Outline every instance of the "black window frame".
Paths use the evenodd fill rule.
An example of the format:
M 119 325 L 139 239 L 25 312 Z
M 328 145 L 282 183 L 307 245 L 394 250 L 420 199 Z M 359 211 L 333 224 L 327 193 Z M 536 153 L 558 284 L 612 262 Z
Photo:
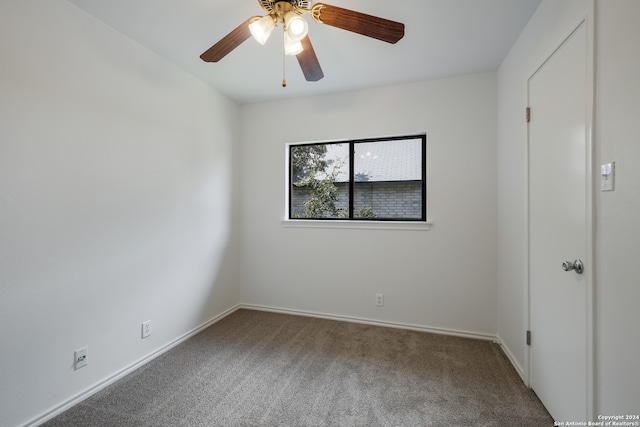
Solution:
M 287 197 L 288 202 L 287 211 L 287 219 L 298 221 L 349 221 L 360 222 L 365 221 L 388 222 L 427 222 L 427 193 L 426 195 L 427 181 L 426 168 L 427 162 L 426 153 L 427 149 L 426 142 L 427 142 L 426 133 L 412 134 L 395 136 L 366 138 L 331 141 L 307 143 L 294 143 L 288 144 L 287 160 L 288 174 Z M 355 163 L 355 148 L 356 144 L 407 140 L 414 140 L 421 139 L 421 197 L 420 218 L 393 218 L 395 217 L 370 218 L 354 217 L 355 177 L 354 167 Z M 348 218 L 324 217 L 300 218 L 292 216 L 293 202 L 292 192 L 294 177 L 292 161 L 293 157 L 292 151 L 297 147 L 325 145 L 331 144 L 348 144 L 349 159 L 348 202 Z

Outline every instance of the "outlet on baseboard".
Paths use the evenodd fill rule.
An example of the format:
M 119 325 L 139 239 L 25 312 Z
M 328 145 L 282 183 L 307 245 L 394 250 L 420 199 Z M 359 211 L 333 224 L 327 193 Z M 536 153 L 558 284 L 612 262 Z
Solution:
M 142 339 L 146 338 L 150 336 L 152 332 L 151 325 L 151 320 L 149 320 L 142 323 Z
M 74 351 L 74 370 L 77 370 L 87 365 L 88 363 L 88 347 L 85 347 L 78 350 Z
M 376 294 L 376 306 L 383 306 L 384 304 L 384 295 L 380 293 L 378 294 Z

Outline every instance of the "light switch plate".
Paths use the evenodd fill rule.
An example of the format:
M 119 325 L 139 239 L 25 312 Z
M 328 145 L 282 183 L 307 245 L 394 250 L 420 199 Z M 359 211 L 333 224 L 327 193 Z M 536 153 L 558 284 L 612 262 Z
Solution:
M 601 178 L 600 176 L 601 190 L 602 192 L 609 191 L 614 191 L 615 187 L 615 162 L 611 162 L 613 163 L 609 163 L 601 165 Z

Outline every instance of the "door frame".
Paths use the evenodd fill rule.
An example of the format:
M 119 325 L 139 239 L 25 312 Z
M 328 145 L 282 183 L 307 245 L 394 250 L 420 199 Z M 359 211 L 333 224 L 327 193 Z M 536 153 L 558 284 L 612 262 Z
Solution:
M 595 7 L 592 2 L 588 12 L 555 47 L 551 52 L 528 77 L 526 82 L 527 98 L 527 106 L 530 100 L 529 81 L 582 25 L 585 25 L 587 41 L 587 69 L 585 94 L 586 98 L 585 110 L 586 163 L 586 254 L 585 264 L 591 269 L 591 273 L 586 281 L 587 290 L 586 301 L 587 305 L 586 346 L 587 365 L 586 380 L 586 397 L 587 417 L 594 420 L 596 416 L 595 410 L 595 326 L 594 322 L 595 312 L 595 279 L 596 275 L 595 252 L 595 194 L 596 186 L 594 180 L 598 176 L 594 169 L 595 150 L 594 131 L 595 122 L 596 88 L 595 62 L 596 58 L 595 45 Z M 530 230 L 529 181 L 530 177 L 529 164 L 530 159 L 529 152 L 530 146 L 529 127 L 527 124 L 527 139 L 525 168 L 525 257 L 524 270 L 525 296 L 524 323 L 528 332 L 531 326 L 530 319 L 530 295 L 531 290 L 530 277 Z M 531 387 L 530 367 L 531 355 L 531 347 L 527 345 L 525 353 L 524 374 L 524 381 L 527 386 Z

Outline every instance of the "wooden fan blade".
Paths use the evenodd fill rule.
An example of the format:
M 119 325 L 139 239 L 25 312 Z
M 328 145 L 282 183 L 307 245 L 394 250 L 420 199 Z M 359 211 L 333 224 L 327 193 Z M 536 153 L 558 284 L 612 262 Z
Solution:
M 258 16 L 254 16 L 245 21 L 202 54 L 200 56 L 201 59 L 206 62 L 217 62 L 219 61 L 249 38 L 251 35 L 250 31 L 248 27 L 250 23 L 257 18 L 261 18 Z
M 405 25 L 401 23 L 358 12 L 334 6 L 319 3 L 314 6 L 314 9 L 319 10 L 319 22 L 335 27 L 394 44 L 403 38 Z
M 305 77 L 306 81 L 317 81 L 323 78 L 324 75 L 312 45 L 308 36 L 306 36 L 301 42 L 304 50 L 296 56 Z

